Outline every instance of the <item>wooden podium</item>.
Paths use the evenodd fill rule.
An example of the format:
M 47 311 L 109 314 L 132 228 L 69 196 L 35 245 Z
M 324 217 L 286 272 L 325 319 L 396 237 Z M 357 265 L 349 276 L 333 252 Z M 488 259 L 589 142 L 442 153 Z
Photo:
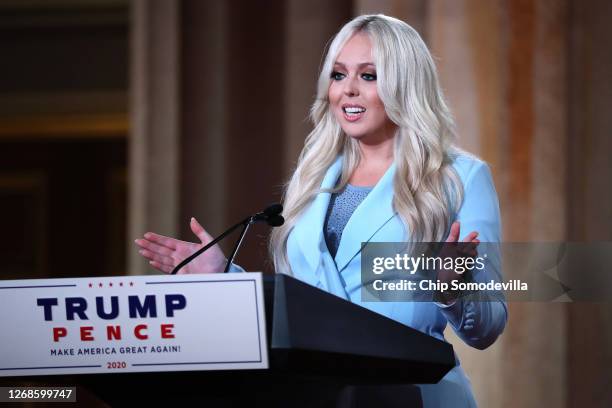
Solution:
M 270 366 L 268 370 L 207 371 L 97 374 L 22 378 L 46 384 L 75 385 L 86 388 L 111 406 L 135 406 L 143 404 L 218 407 L 264 406 L 269 407 L 370 407 L 421 406 L 420 389 L 412 384 L 436 383 L 455 366 L 454 352 L 451 345 L 285 275 L 278 274 L 264 277 L 264 293 Z

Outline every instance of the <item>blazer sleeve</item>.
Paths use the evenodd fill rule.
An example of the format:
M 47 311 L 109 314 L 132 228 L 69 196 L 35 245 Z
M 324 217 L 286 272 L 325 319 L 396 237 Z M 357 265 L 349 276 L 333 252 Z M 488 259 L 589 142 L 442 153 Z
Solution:
M 456 218 L 460 223 L 461 232 L 460 240 L 473 231 L 478 231 L 481 247 L 486 247 L 488 256 L 486 261 L 484 270 L 474 274 L 472 281 L 479 282 L 487 282 L 494 280 L 499 283 L 502 279 L 499 245 L 501 236 L 501 226 L 499 206 L 497 195 L 489 168 L 484 162 L 477 161 L 468 174 L 464 187 L 464 199 Z M 442 313 L 451 325 L 459 337 L 469 345 L 478 349 L 484 349 L 491 345 L 503 331 L 507 321 L 507 307 L 503 294 L 499 293 L 497 297 L 489 297 L 486 301 L 478 300 L 472 296 L 462 297 L 451 305 L 438 304 Z
M 247 272 L 241 266 L 236 264 L 232 262 L 228 271 L 228 272 L 232 273 Z

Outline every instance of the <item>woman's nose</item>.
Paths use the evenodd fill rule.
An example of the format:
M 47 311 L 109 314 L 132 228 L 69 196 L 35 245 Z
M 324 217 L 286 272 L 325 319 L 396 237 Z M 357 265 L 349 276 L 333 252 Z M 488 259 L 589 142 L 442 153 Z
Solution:
M 359 94 L 359 87 L 358 80 L 355 76 L 351 76 L 346 78 L 344 82 L 344 93 L 348 96 L 358 96 Z

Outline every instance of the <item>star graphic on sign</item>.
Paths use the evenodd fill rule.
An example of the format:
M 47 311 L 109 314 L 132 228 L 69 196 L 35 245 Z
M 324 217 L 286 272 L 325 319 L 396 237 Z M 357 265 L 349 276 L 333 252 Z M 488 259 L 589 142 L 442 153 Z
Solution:
M 90 284 L 88 285 L 90 288 L 93 287 L 92 283 L 88 283 Z
M 99 287 L 103 287 L 103 283 L 100 282 L 99 285 Z
M 130 282 L 130 286 L 133 286 L 133 282 Z
M 122 287 L 123 286 L 123 282 L 121 282 L 118 284 Z

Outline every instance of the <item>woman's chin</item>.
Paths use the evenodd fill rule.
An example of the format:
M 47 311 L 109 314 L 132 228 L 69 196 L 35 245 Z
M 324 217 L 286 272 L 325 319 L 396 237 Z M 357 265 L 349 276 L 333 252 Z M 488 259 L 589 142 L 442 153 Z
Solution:
M 355 132 L 355 129 L 343 129 L 344 132 L 349 138 L 359 140 L 363 138 L 366 134 L 362 132 Z
M 354 140 L 368 145 L 371 144 L 377 144 L 381 142 L 381 138 L 380 135 L 373 134 L 369 133 L 362 133 L 350 132 L 350 133 L 345 131 L 345 134 L 350 138 Z

